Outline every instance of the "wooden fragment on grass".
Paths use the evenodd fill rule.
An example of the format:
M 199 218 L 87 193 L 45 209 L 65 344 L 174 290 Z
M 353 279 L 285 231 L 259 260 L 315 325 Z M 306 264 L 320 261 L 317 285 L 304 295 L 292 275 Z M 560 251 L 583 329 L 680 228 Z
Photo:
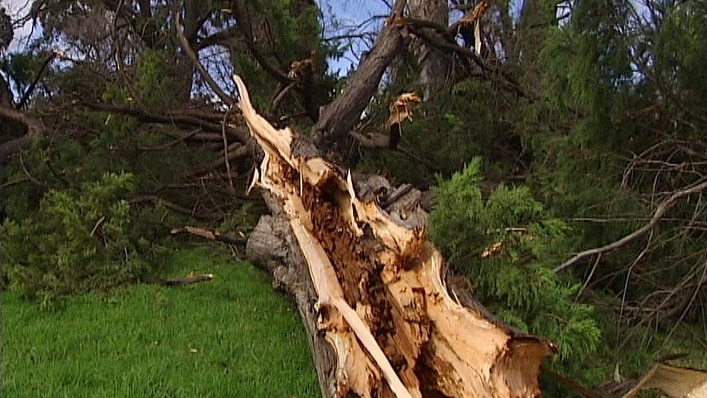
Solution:
M 444 264 L 441 254 L 425 237 L 424 229 L 410 227 L 393 219 L 374 202 L 365 202 L 357 197 L 351 176 L 311 152 L 306 157 L 293 150 L 303 138 L 289 129 L 276 129 L 253 110 L 244 82 L 235 77 L 240 96 L 240 108 L 253 136 L 264 151 L 264 157 L 255 174 L 254 185 L 264 190 L 266 201 L 276 218 L 284 219 L 289 229 L 281 238 L 286 244 L 273 243 L 270 235 L 255 232 L 248 244 L 249 258 L 267 262 L 278 261 L 262 253 L 277 251 L 282 263 L 268 266 L 285 289 L 294 295 L 310 335 L 323 396 L 342 397 L 350 393 L 363 397 L 530 397 L 541 395 L 538 380 L 541 364 L 555 349 L 549 342 L 511 330 L 492 316 L 477 302 L 471 307 L 463 306 L 448 294 L 443 278 Z M 274 224 L 262 228 L 274 232 L 278 227 Z M 329 347 L 321 348 L 322 334 Z M 308 275 L 296 274 L 302 267 Z
M 186 233 L 204 238 L 211 240 L 223 242 L 229 244 L 242 244 L 246 239 L 238 239 L 223 235 L 217 231 L 198 227 L 184 226 L 185 227 L 174 228 L 169 232 L 173 235 L 179 234 Z
M 183 278 L 173 278 L 163 279 L 159 280 L 159 284 L 172 287 L 177 286 L 182 286 L 212 280 L 215 276 L 212 274 L 198 274 L 196 275 L 189 275 Z

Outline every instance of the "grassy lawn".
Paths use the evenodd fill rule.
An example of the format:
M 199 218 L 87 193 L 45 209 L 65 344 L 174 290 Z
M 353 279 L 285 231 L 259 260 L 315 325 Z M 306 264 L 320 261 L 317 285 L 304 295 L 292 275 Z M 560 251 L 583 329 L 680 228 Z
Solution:
M 304 331 L 295 308 L 273 290 L 267 278 L 247 263 L 238 263 L 223 256 L 214 256 L 211 249 L 185 251 L 176 255 L 170 275 L 183 276 L 190 272 L 216 274 L 215 280 L 183 287 L 170 288 L 153 285 L 132 286 L 115 295 L 90 294 L 74 298 L 62 311 L 44 312 L 10 294 L 4 294 L 2 299 L 3 339 L 2 397 L 319 397 L 319 390 Z

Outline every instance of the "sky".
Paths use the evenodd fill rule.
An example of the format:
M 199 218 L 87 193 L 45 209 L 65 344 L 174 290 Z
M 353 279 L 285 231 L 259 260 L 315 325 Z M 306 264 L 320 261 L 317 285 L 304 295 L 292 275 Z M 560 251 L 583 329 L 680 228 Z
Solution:
M 333 36 L 337 34 L 335 27 L 330 24 L 331 16 L 335 16 L 341 26 L 355 33 L 360 33 L 368 31 L 379 31 L 384 18 L 389 14 L 391 0 L 316 0 L 324 15 L 328 35 Z M 0 4 L 7 9 L 13 19 L 26 15 L 30 9 L 32 0 L 0 0 Z M 33 25 L 29 22 L 15 31 L 15 39 L 11 46 L 11 50 L 19 48 L 28 40 Z M 513 9 L 517 11 L 524 0 L 515 0 Z M 348 61 L 355 62 L 355 58 Z
M 389 7 L 384 0 L 317 0 L 324 15 L 325 21 L 326 37 L 332 37 L 342 32 L 336 32 L 337 27 L 330 24 L 334 15 L 341 28 L 352 33 L 373 32 L 379 31 L 383 21 L 388 13 Z M 28 14 L 33 0 L 0 0 L 0 6 L 4 7 L 14 21 Z M 17 51 L 25 46 L 29 41 L 33 32 L 31 20 L 15 30 L 14 38 L 9 47 L 9 52 Z M 351 64 L 355 64 L 358 60 L 353 56 L 354 51 L 348 51 L 343 58 L 333 64 L 332 69 L 345 71 Z M 354 53 L 359 53 L 360 48 L 356 48 Z M 33 34 L 37 35 L 37 28 Z
M 385 19 L 389 15 L 390 5 L 393 0 L 317 0 L 324 17 L 324 36 L 330 38 L 344 34 L 351 34 L 367 37 L 363 40 L 343 41 L 345 51 L 343 57 L 331 61 L 329 66 L 331 71 L 340 74 L 346 74 L 347 70 L 353 66 L 357 65 L 359 61 L 356 55 L 370 49 L 372 43 L 373 33 L 379 32 Z M 0 0 L 0 4 L 7 9 L 12 18 L 15 19 L 28 14 L 33 0 Z M 15 37 L 9 48 L 10 52 L 23 48 L 29 41 L 33 33 L 31 21 L 15 30 Z M 523 0 L 516 0 L 514 10 L 519 9 Z M 38 33 L 39 29 L 34 29 L 34 36 Z
M 345 33 L 356 34 L 362 34 L 366 32 L 379 32 L 384 20 L 389 14 L 390 6 L 383 0 L 317 0 L 324 17 L 324 37 L 334 37 Z M 337 60 L 331 60 L 329 67 L 331 72 L 343 74 L 353 65 L 357 65 L 359 61 L 355 54 L 361 54 L 364 50 L 368 50 L 369 43 L 359 41 L 351 43 L 351 47 L 346 50 L 341 58 Z M 333 25 L 332 16 L 336 21 L 340 26 Z
M 0 0 L 0 5 L 5 8 L 7 12 L 11 17 L 13 21 L 25 15 L 29 12 L 32 0 Z M 31 32 L 32 25 L 31 22 L 15 30 L 14 38 L 8 49 L 10 52 L 15 51 L 26 44 Z

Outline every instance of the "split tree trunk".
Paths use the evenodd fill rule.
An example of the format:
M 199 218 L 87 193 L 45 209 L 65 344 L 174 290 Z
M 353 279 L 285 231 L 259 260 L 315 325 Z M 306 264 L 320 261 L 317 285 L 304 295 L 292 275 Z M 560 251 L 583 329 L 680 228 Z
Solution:
M 522 397 L 541 395 L 538 380 L 541 363 L 555 350 L 551 344 L 538 338 L 518 333 L 494 319 L 476 302 L 473 308 L 463 306 L 447 292 L 444 280 L 444 264 L 442 256 L 426 238 L 419 217 L 408 218 L 404 211 L 391 215 L 373 202 L 358 198 L 351 176 L 319 157 L 311 146 L 306 156 L 297 153 L 303 139 L 289 129 L 277 130 L 255 112 L 243 82 L 236 77 L 243 116 L 265 155 L 252 184 L 262 189 L 273 215 L 262 219 L 248 243 L 248 254 L 251 259 L 268 267 L 275 276 L 275 282 L 294 296 L 310 337 L 323 397 L 344 397 L 351 393 L 364 397 Z

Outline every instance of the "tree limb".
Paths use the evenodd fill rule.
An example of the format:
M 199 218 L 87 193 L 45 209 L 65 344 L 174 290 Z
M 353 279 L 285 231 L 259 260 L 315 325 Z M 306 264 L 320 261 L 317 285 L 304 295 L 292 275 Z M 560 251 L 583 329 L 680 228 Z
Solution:
M 626 236 L 618 240 L 604 246 L 597 248 L 586 250 L 577 254 L 567 261 L 554 269 L 554 273 L 559 273 L 583 259 L 590 256 L 603 254 L 617 249 L 633 241 L 648 232 L 658 224 L 665 214 L 675 203 L 679 199 L 685 196 L 702 191 L 707 189 L 707 180 L 703 182 L 675 192 L 659 204 L 649 222 L 637 230 Z
M 224 45 L 224 42 L 235 37 L 239 30 L 238 25 L 235 25 L 214 33 L 200 39 L 196 47 L 197 51 L 205 49 L 212 46 L 219 45 Z
M 313 138 L 318 147 L 327 153 L 329 157 L 343 153 L 343 146 L 349 136 L 349 132 L 360 119 L 360 115 L 368 105 L 371 98 L 375 93 L 386 69 L 404 45 L 405 40 L 398 24 L 392 22 L 393 18 L 401 17 L 406 1 L 402 0 L 397 0 L 394 6 L 391 18 L 381 32 L 374 47 L 351 77 L 344 91 L 332 102 L 323 108 L 319 119 L 314 128 Z
M 33 80 L 29 86 L 25 91 L 15 108 L 19 110 L 23 108 L 31 95 L 42 76 L 45 71 L 52 60 L 61 55 L 61 53 L 57 51 L 53 51 L 44 59 L 42 66 L 35 76 Z
M 8 107 L 0 106 L 0 119 L 14 121 L 22 124 L 27 128 L 27 132 L 23 136 L 0 144 L 0 163 L 6 162 L 9 157 L 18 152 L 21 147 L 31 142 L 35 137 L 43 135 L 47 129 L 42 122 L 33 118 L 22 112 Z
M 279 82 L 284 85 L 288 85 L 291 81 L 286 72 L 277 67 L 267 60 L 255 45 L 252 35 L 252 27 L 247 8 L 247 2 L 234 2 L 234 6 L 233 10 L 240 26 L 242 25 L 243 39 L 247 47 L 251 54 L 262 68 L 269 74 Z
M 221 133 L 223 128 L 222 123 L 205 120 L 199 115 L 180 110 L 169 111 L 164 115 L 151 113 L 135 107 L 100 103 L 80 102 L 80 104 L 88 108 L 100 111 L 118 113 L 134 117 L 141 121 L 149 123 L 173 123 L 197 127 L 201 127 L 216 132 Z M 249 134 L 245 128 L 235 128 L 230 123 L 226 128 L 227 132 L 234 135 L 237 139 L 243 143 L 247 143 L 250 139 Z M 221 140 L 220 135 L 217 139 Z
M 174 228 L 169 232 L 173 235 L 185 233 L 197 236 L 207 239 L 215 241 L 223 242 L 229 244 L 241 244 L 246 243 L 247 239 L 245 238 L 240 238 L 238 239 L 223 235 L 217 231 L 197 227 L 187 226 L 178 228 Z
M 489 73 L 502 76 L 514 91 L 520 96 L 531 99 L 533 98 L 511 75 L 499 68 L 490 66 L 474 51 L 468 48 L 460 46 L 455 40 L 450 30 L 432 21 L 423 20 L 412 18 L 406 18 L 403 20 L 410 29 L 411 33 L 419 37 L 426 42 L 442 50 L 450 51 L 455 53 L 466 59 L 471 59 L 485 74 Z M 436 37 L 424 31 L 423 28 L 429 28 L 438 33 L 441 38 Z

